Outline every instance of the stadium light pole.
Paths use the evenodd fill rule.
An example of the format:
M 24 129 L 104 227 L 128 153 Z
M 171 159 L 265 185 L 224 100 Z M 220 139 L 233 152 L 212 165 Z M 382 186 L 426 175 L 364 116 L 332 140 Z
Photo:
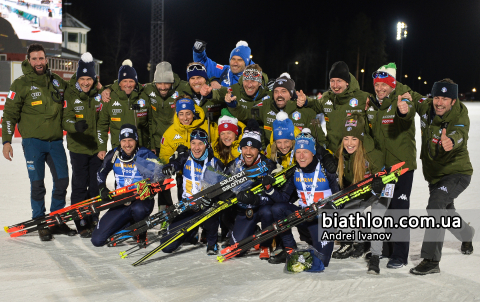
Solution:
M 406 23 L 402 22 L 398 22 L 397 25 L 397 34 L 396 39 L 400 41 L 401 43 L 401 50 L 400 67 L 399 71 L 400 77 L 398 78 L 402 78 L 402 74 L 403 58 L 403 48 L 404 40 L 406 39 L 407 35 L 407 27 Z

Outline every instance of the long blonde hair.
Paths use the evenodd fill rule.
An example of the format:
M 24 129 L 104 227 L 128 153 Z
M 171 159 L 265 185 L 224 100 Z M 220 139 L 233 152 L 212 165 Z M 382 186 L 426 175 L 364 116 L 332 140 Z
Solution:
M 278 157 L 277 155 L 278 149 L 276 143 L 276 141 L 272 141 L 274 142 L 271 145 L 271 150 L 270 159 L 275 162 L 277 162 Z M 291 151 L 289 152 L 293 152 L 293 148 L 295 145 L 295 141 L 293 140 L 291 140 Z
M 359 144 L 355 154 L 353 164 L 354 178 L 352 183 L 357 183 L 364 179 L 365 175 L 366 167 L 366 162 L 367 158 L 366 154 L 365 149 L 361 140 L 359 140 Z M 338 166 L 337 168 L 338 180 L 340 188 L 344 188 L 344 182 L 343 184 L 344 174 L 344 158 L 343 156 L 344 148 L 343 138 L 340 146 L 335 155 L 338 157 Z

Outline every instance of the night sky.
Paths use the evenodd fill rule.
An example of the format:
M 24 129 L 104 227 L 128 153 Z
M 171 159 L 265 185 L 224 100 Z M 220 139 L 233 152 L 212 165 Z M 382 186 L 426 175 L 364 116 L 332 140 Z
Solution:
M 192 47 L 196 37 L 207 42 L 207 55 L 219 64 L 228 64 L 229 54 L 239 40 L 247 41 L 252 50 L 253 59 L 272 77 L 277 77 L 287 69 L 287 63 L 296 61 L 296 55 L 308 44 L 315 45 L 317 60 L 308 67 L 314 69 L 316 76 L 304 84 L 311 92 L 314 88 L 325 89 L 326 53 L 329 49 L 328 71 L 335 61 L 342 60 L 348 62 L 352 75 L 356 72 L 356 61 L 342 57 L 349 46 L 346 41 L 352 22 L 359 13 L 363 13 L 372 21 L 372 27 L 382 27 L 386 36 L 385 47 L 387 62 L 395 62 L 400 66 L 400 44 L 396 39 L 396 23 L 403 20 L 408 26 L 408 35 L 403 47 L 403 69 L 408 78 L 399 80 L 424 94 L 429 92 L 434 81 L 449 77 L 458 83 L 460 92 L 469 92 L 474 87 L 480 89 L 480 1 L 397 1 L 393 3 L 386 1 L 345 1 L 288 1 L 286 6 L 279 1 L 219 1 L 165 0 L 166 58 L 173 66 L 174 71 L 185 79 L 185 67 L 192 59 Z M 93 29 L 88 34 L 88 50 L 98 59 L 105 60 L 105 48 L 109 47 L 103 38 L 105 31 L 114 30 L 117 20 L 122 16 L 121 20 L 131 35 L 137 36 L 141 50 L 133 62 L 142 83 L 150 81 L 146 67 L 149 57 L 151 0 L 125 0 L 109 1 L 87 0 L 69 0 L 72 4 L 64 9 Z M 375 69 L 366 67 L 365 82 L 372 81 L 371 74 Z M 301 77 L 302 69 L 301 63 L 292 74 Z M 103 78 L 112 78 L 116 76 L 110 73 Z M 102 65 L 102 71 L 110 68 Z M 422 81 L 416 79 L 420 74 Z M 370 90 L 367 84 L 364 90 Z

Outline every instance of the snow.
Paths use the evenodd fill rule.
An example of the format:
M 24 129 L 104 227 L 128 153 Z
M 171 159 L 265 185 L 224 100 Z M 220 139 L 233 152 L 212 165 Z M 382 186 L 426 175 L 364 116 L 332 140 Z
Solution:
M 19 238 L 11 238 L 5 233 L 0 234 L 0 249 L 3 253 L 0 265 L 0 292 L 2 301 L 164 301 L 257 301 L 281 299 L 291 301 L 344 301 L 349 298 L 358 301 L 390 300 L 395 301 L 471 301 L 480 299 L 480 260 L 479 229 L 477 219 L 480 208 L 476 194 L 476 187 L 480 182 L 478 173 L 474 173 L 471 184 L 454 203 L 456 207 L 477 230 L 474 240 L 474 253 L 468 256 L 460 254 L 460 242 L 451 239 L 445 242 L 442 259 L 440 263 L 441 273 L 427 276 L 410 275 L 408 270 L 420 262 L 421 236 L 412 234 L 408 266 L 397 270 L 386 269 L 386 259 L 381 259 L 381 274 L 376 276 L 366 274 L 366 263 L 364 259 L 332 260 L 325 272 L 318 274 L 301 273 L 293 275 L 283 273 L 283 265 L 274 265 L 259 260 L 256 254 L 219 263 L 211 256 L 205 256 L 206 247 L 202 245 L 184 247 L 179 252 L 169 255 L 158 252 L 149 263 L 135 268 L 130 265 L 142 255 L 143 251 L 123 260 L 117 254 L 128 246 L 110 248 L 106 247 L 96 248 L 86 239 L 58 235 L 50 242 L 40 242 L 37 233 Z M 0 184 L 0 225 L 4 226 L 30 219 L 29 182 L 20 140 L 16 138 L 13 143 L 14 157 L 12 162 L 1 159 L 0 177 L 4 180 Z M 480 103 L 467 103 L 471 122 L 469 143 L 470 157 L 475 171 L 480 170 L 480 162 L 477 149 L 480 145 Z M 411 209 L 424 209 L 428 198 L 428 188 L 421 171 L 421 161 L 415 173 Z M 51 193 L 52 181 L 47 170 L 46 184 L 47 190 L 47 210 Z M 419 127 L 417 118 L 417 149 L 420 150 Z M 109 178 L 109 186 L 113 188 L 113 178 Z

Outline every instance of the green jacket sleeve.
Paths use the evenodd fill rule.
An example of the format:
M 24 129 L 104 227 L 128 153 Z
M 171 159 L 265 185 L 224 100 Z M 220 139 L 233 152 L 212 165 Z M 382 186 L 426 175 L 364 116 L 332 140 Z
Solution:
M 74 104 L 73 99 L 69 93 L 67 92 L 65 95 L 66 108 L 63 109 L 63 116 L 62 123 L 63 129 L 67 131 L 69 133 L 75 133 L 77 132 L 75 128 L 76 118 L 74 108 Z
M 20 115 L 22 108 L 24 104 L 23 88 L 19 79 L 13 82 L 10 88 L 10 92 L 5 103 L 3 114 L 2 123 L 2 142 L 11 142 L 14 134 L 16 124 L 20 119 Z M 13 99 L 9 98 L 13 96 Z
M 323 103 L 324 97 L 322 96 L 323 97 L 319 100 L 317 99 L 307 98 L 307 105 L 304 107 L 313 109 L 316 114 L 324 113 L 323 110 Z
M 466 144 L 467 139 L 468 141 L 468 136 L 470 123 L 467 110 L 465 107 L 459 119 L 453 123 L 453 128 L 448 127 L 446 135 L 454 141 L 454 145 L 452 151 Z
M 107 105 L 105 103 L 104 105 L 101 111 L 100 111 L 98 120 L 97 125 L 97 138 L 99 147 L 99 151 L 107 151 L 107 146 L 108 136 L 110 117 L 108 111 Z

